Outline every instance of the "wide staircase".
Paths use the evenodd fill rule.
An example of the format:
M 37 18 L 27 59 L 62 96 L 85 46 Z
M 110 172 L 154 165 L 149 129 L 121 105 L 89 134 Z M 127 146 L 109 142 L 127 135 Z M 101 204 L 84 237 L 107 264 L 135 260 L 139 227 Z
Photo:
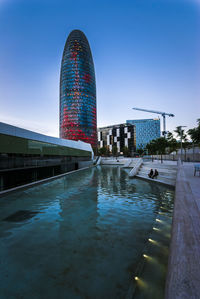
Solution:
M 123 167 L 126 168 L 132 168 L 136 165 L 139 160 L 139 158 L 131 158 L 127 159 L 127 160 L 124 165 Z
M 136 176 L 137 177 L 142 179 L 146 179 L 150 181 L 156 181 L 159 183 L 161 183 L 172 186 L 175 186 L 176 182 L 177 168 L 177 166 L 172 164 L 168 164 L 155 162 L 143 162 Z M 157 178 L 152 179 L 148 177 L 148 175 L 151 169 L 153 169 L 153 172 L 156 168 L 159 174 L 157 177 Z

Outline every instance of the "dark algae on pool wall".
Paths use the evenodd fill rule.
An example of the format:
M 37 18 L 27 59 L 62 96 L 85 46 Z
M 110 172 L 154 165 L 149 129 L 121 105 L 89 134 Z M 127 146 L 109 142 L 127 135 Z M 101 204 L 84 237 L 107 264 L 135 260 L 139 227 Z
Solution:
M 174 192 L 168 188 L 137 179 L 130 180 L 125 169 L 115 166 L 99 166 L 70 174 L 62 178 L 5 196 L 0 198 L 0 217 L 1 221 L 0 236 L 1 242 L 0 253 L 1 259 L 0 276 L 0 298 L 6 299 L 17 298 L 51 298 L 71 298 L 121 298 L 125 298 L 130 290 L 135 298 L 163 298 L 170 235 L 171 217 Z M 19 221 L 5 221 L 11 217 L 17 216 L 19 211 L 27 211 Z M 134 280 L 137 275 L 138 280 Z

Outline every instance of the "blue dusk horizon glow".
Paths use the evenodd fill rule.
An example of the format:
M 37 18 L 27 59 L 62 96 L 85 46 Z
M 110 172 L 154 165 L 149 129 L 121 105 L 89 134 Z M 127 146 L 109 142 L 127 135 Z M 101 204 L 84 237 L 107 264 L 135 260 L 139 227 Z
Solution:
M 196 126 L 196 119 L 200 118 L 199 83 L 200 68 L 199 61 L 199 38 L 200 28 L 199 23 L 200 1 L 196 0 L 161 0 L 107 1 L 77 0 L 75 5 L 74 1 L 54 0 L 0 0 L 0 113 L 0 121 L 48 135 L 59 137 L 59 85 L 62 54 L 67 37 L 72 30 L 79 29 L 84 32 L 89 42 L 93 57 L 96 77 L 97 95 L 97 123 L 99 127 L 120 123 L 124 123 L 129 119 L 157 118 L 156 114 L 134 111 L 132 107 L 161 111 L 175 114 L 174 118 L 167 118 L 167 130 L 173 131 L 176 126 L 184 125 L 186 130 Z

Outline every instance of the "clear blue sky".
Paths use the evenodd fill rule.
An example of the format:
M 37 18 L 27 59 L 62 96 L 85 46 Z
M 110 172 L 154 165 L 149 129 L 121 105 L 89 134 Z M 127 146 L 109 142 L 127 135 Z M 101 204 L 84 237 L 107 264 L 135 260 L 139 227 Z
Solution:
M 101 0 L 72 1 L 66 0 L 0 0 L 0 121 L 5 122 L 49 135 L 58 136 L 59 118 L 59 77 L 62 54 L 67 36 L 74 29 L 81 29 L 86 35 L 91 47 L 95 66 L 97 90 L 97 116 L 98 126 L 109 125 L 124 122 L 128 119 L 153 118 L 158 115 L 134 111 L 131 107 L 138 107 L 174 113 L 176 118 L 167 118 L 167 129 L 172 130 L 179 125 L 186 125 L 187 129 L 196 126 L 196 119 L 200 117 L 200 66 L 199 62 L 200 54 L 199 38 L 200 34 L 200 25 L 198 20 L 200 16 L 200 1 L 196 0 Z

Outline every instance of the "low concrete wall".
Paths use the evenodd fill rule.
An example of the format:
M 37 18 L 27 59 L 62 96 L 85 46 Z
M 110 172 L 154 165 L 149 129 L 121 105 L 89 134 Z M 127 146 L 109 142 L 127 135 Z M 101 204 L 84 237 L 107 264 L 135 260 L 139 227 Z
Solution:
M 200 185 L 200 178 L 194 178 L 192 165 L 189 174 L 187 178 L 183 166 L 180 166 L 178 170 L 176 183 L 175 198 L 172 229 L 172 236 L 170 248 L 170 252 L 168 266 L 168 271 L 166 284 L 165 299 L 196 299 L 200 298 L 200 208 L 199 193 L 195 193 L 199 187 L 197 187 L 198 182 L 195 181 L 196 186 L 191 183 L 198 179 Z
M 183 150 L 182 161 L 189 162 L 200 162 L 200 153 L 196 153 L 192 154 L 193 153 L 187 153 L 185 154 Z M 181 155 L 179 154 L 175 155 L 171 154 L 167 155 L 162 155 L 163 160 L 164 160 L 176 161 L 181 158 Z M 153 155 L 153 158 L 156 159 L 160 160 L 161 155 Z M 150 159 L 151 159 L 150 155 L 149 158 Z M 145 159 L 145 156 L 144 157 Z
M 50 177 L 71 171 L 87 167 L 93 166 L 93 160 L 86 161 L 82 161 L 78 159 L 72 159 L 72 161 L 66 161 L 59 159 L 57 165 L 55 162 L 53 165 L 52 161 L 41 161 L 43 163 L 37 163 L 37 166 L 23 167 L 19 168 L 5 169 L 0 169 L 0 191 L 11 188 L 21 185 L 27 184 L 32 182 Z
M 93 165 L 93 161 L 89 160 L 91 161 L 82 161 L 78 162 L 78 166 L 79 170 L 81 168 L 91 167 Z
M 102 157 L 101 160 L 101 164 L 104 165 L 123 165 L 127 162 L 128 158 L 122 158 L 120 157 L 116 159 L 117 158 L 112 158 Z
M 37 181 L 33 182 L 23 185 L 8 189 L 9 190 L 0 191 L 0 197 L 1 197 L 8 194 L 13 193 L 19 190 L 24 190 L 28 188 L 48 182 L 52 181 L 56 179 L 61 178 L 72 173 L 86 169 L 88 169 L 88 167 L 84 168 L 83 168 L 66 173 L 60 174 L 52 177 Z

